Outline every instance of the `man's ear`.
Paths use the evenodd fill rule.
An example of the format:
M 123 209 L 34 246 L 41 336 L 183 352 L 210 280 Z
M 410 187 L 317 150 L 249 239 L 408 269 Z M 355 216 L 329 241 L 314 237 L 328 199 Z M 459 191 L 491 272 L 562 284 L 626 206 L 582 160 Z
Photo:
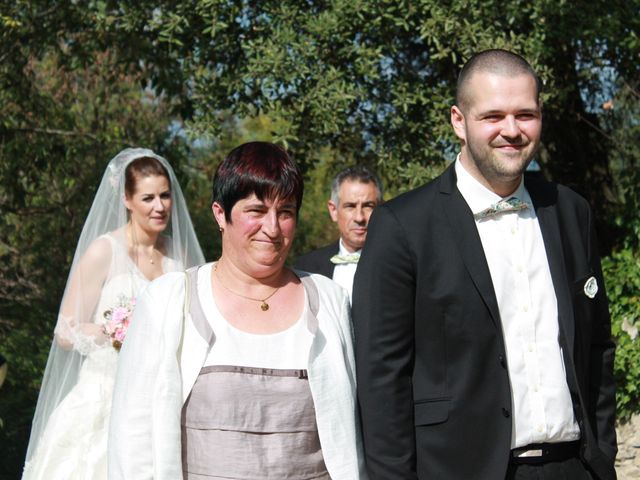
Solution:
M 454 132 L 459 139 L 466 142 L 466 138 L 465 119 L 463 113 L 458 106 L 455 105 L 451 107 L 450 116 L 451 123 L 453 127 Z
M 337 223 L 338 219 L 338 206 L 332 201 L 334 200 L 329 200 L 327 203 L 327 207 L 332 221 Z

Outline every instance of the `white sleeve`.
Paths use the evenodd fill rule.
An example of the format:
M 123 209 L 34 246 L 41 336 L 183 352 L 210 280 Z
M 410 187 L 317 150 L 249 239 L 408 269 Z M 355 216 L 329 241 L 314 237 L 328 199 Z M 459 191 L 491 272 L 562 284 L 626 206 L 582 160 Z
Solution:
M 115 384 L 110 424 L 108 450 L 108 480 L 165 479 L 177 480 L 182 478 L 182 468 L 180 454 L 180 412 L 182 404 L 182 394 L 178 361 L 176 352 L 180 341 L 184 295 L 184 273 L 172 273 L 164 276 L 152 283 L 139 298 L 120 354 Z

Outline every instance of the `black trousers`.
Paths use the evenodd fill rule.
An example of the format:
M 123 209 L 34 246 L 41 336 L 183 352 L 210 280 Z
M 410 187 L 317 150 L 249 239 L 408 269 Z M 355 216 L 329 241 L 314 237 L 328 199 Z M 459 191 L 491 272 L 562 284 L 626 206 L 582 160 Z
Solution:
M 510 463 L 506 475 L 505 480 L 593 480 L 594 478 L 579 457 L 573 457 L 566 460 L 536 464 L 516 464 Z

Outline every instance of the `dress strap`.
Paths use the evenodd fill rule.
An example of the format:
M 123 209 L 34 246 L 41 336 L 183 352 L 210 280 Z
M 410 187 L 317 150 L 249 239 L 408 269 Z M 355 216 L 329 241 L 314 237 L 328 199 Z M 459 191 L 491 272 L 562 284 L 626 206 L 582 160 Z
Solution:
M 307 293 L 309 304 L 310 311 L 313 316 L 316 317 L 318 313 L 319 309 L 319 296 L 317 287 L 315 283 L 308 274 L 301 274 L 300 279 Z
M 192 321 L 197 331 L 206 342 L 211 345 L 215 337 L 214 333 L 203 311 L 199 297 L 197 285 L 199 266 L 190 268 L 186 272 L 185 303 L 185 313 L 189 312 Z M 316 285 L 309 275 L 302 274 L 300 278 L 307 294 L 309 305 L 309 311 L 313 320 L 313 330 L 317 329 L 317 316 L 319 309 L 319 293 Z
M 204 314 L 199 297 L 197 285 L 199 266 L 189 268 L 186 272 L 185 305 L 185 312 L 189 312 L 191 320 L 201 337 L 211 346 L 214 339 L 214 333 Z
M 311 275 L 305 272 L 296 272 L 298 275 L 306 292 L 309 307 L 306 314 L 309 331 L 314 335 L 317 333 L 319 324 L 317 316 L 319 309 L 319 295 L 316 283 L 312 280 Z

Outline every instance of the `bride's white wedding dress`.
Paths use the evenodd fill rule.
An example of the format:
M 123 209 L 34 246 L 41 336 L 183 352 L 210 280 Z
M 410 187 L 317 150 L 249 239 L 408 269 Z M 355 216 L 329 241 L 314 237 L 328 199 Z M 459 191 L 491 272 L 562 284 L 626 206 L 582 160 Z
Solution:
M 107 443 L 113 388 L 117 365 L 118 353 L 109 342 L 98 345 L 89 341 L 86 345 L 80 346 L 74 345 L 84 356 L 77 383 L 65 397 L 50 416 L 33 458 L 25 467 L 22 480 L 107 480 Z M 123 299 L 129 300 L 137 297 L 149 282 L 131 260 L 121 244 L 110 235 L 102 235 L 111 242 L 112 259 L 110 272 L 103 286 L 92 322 L 101 325 L 105 324 L 104 312 L 121 304 Z M 177 263 L 165 256 L 163 263 L 163 272 L 176 270 Z M 126 271 L 113 271 L 116 265 L 127 265 Z

